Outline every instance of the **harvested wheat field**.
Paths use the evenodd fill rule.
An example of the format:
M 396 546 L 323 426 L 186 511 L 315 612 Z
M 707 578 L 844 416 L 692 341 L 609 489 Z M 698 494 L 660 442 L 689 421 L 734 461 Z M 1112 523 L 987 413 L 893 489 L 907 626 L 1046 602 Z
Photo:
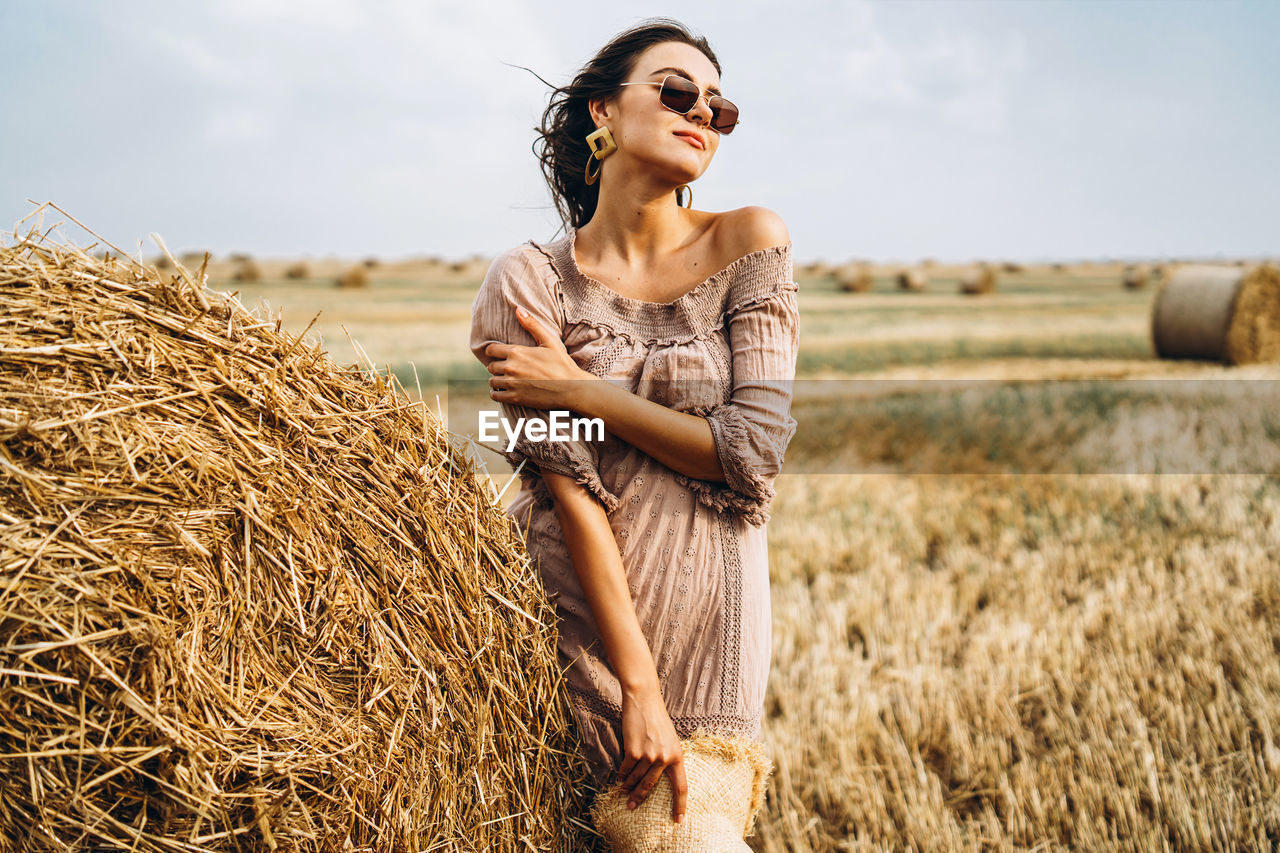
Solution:
M 33 232 L 0 249 L 0 704 L 0 850 L 283 851 L 581 850 L 579 780 L 555 656 L 553 617 L 517 532 L 434 417 L 387 380 L 337 365 L 305 337 L 203 288 L 198 275 L 182 270 L 162 278 L 129 261 L 102 260 Z
M 1280 837 L 1280 487 L 1273 476 L 1019 476 L 783 475 L 770 532 L 776 650 L 764 732 L 776 764 L 768 810 L 752 846 L 759 851 L 988 850 L 1273 850 Z
M 764 731 L 776 768 L 751 846 L 758 851 L 1272 850 L 1280 838 L 1280 580 L 1280 423 L 1274 415 L 1280 365 L 1161 359 L 1152 340 L 1156 289 L 1118 287 L 1123 263 L 1002 267 L 998 290 L 976 300 L 957 292 L 966 267 L 933 264 L 928 292 L 901 293 L 889 265 L 875 269 L 871 290 L 850 296 L 826 267 L 800 271 L 801 340 L 796 432 L 770 513 L 774 654 Z M 470 306 L 482 272 L 412 259 L 381 262 L 356 291 L 331 286 L 350 260 L 313 264 L 311 279 L 288 280 L 285 261 L 264 261 L 262 282 L 235 282 L 232 264 L 211 272 L 213 284 L 283 309 L 283 329 L 254 318 L 232 330 L 287 349 L 308 326 L 336 356 L 385 364 L 434 404 L 438 393 L 453 434 L 475 433 L 475 411 L 487 404 L 444 380 L 488 378 L 466 349 Z M 478 535 L 515 575 L 497 574 L 497 592 L 533 616 L 544 615 L 504 532 L 476 496 Z M 371 755 L 360 767 L 403 767 L 397 786 L 417 780 L 413 755 L 400 752 L 401 735 L 370 735 L 352 754 Z M 315 421 L 351 445 L 383 398 L 369 391 Z M 296 457 L 259 448 L 276 427 L 251 415 L 250 402 L 228 391 L 214 411 L 233 409 L 257 431 L 252 460 Z M 465 599 L 494 609 L 491 638 L 528 626 L 534 643 L 539 631 L 489 596 Z M 254 705 L 254 737 L 279 749 L 280 733 L 258 731 L 280 702 L 301 703 L 291 683 L 276 702 Z M 353 794 L 328 817 L 346 829 L 379 808 Z M 243 512 L 202 540 L 228 541 L 224 561 L 243 549 Z M 290 622 L 292 580 L 283 579 L 275 631 L 301 644 Z M 119 441 L 106 418 L 72 426 L 97 442 Z M 480 450 L 498 490 L 512 480 L 504 459 Z M 122 770 L 134 799 L 160 788 L 138 772 Z M 1205 382 L 1190 394 L 1155 394 L 1150 382 Z M 488 707 L 495 716 L 521 713 L 498 686 Z M 454 747 L 482 768 L 507 767 L 485 751 L 483 764 L 458 738 Z M 381 704 L 404 694 L 392 690 L 369 710 L 384 727 L 393 717 Z M 479 828 L 472 849 L 502 849 L 483 837 L 500 823 Z M 355 372 L 324 368 L 354 388 L 366 388 Z M 543 741 L 566 737 L 554 710 Z M 854 379 L 866 393 L 834 392 L 838 380 Z M 256 495 L 277 478 L 268 467 L 253 482 Z M 307 626 L 322 596 L 302 597 Z M 277 663 L 276 690 L 298 663 Z M 467 650 L 488 655 L 503 651 L 478 639 Z M 199 328 L 222 341 L 226 320 Z M 301 346 L 283 362 L 320 357 Z M 455 691 L 453 709 L 480 707 Z M 361 709 L 388 681 L 356 697 Z M 459 819 L 441 849 L 462 838 Z M 40 741 L 45 750 L 69 749 L 66 741 Z M 127 444 L 140 471 L 149 457 Z M 19 793 L 32 785 L 24 758 Z M 240 828 L 260 813 L 242 808 Z M 155 776 L 155 759 L 137 765 Z M 457 775 L 450 790 L 469 793 Z

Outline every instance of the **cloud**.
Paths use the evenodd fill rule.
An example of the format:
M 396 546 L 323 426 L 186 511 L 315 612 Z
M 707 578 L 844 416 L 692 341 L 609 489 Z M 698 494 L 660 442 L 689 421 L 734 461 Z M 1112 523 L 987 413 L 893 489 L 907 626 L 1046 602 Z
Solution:
M 940 116 L 955 127 L 979 133 L 1002 132 L 1009 126 L 1009 83 L 1029 65 L 1023 37 L 1015 31 L 1000 39 L 982 37 L 972 32 L 939 29 L 915 41 L 900 36 L 895 39 L 875 24 L 873 15 L 864 15 L 865 25 L 842 55 L 843 93 L 847 103 L 869 113 L 903 114 L 934 118 Z

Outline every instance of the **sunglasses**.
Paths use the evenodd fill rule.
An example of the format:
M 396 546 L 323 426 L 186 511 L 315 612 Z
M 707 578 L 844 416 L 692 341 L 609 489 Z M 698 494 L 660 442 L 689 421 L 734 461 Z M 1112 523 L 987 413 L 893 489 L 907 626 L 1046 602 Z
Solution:
M 618 85 L 651 85 L 660 87 L 659 99 L 662 105 L 672 111 L 685 116 L 694 109 L 702 96 L 702 92 L 696 84 L 684 77 L 672 74 L 665 76 L 661 82 L 645 81 L 622 83 Z M 712 114 L 710 124 L 711 128 L 721 134 L 728 135 L 739 122 L 739 110 L 735 104 L 718 95 L 712 95 L 706 99 Z

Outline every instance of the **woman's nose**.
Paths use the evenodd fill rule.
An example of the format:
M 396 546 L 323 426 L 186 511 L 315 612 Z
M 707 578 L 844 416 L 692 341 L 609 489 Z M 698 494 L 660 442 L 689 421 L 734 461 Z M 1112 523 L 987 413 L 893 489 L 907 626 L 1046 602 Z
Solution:
M 690 120 L 700 120 L 705 125 L 709 125 L 712 117 L 712 111 L 709 105 L 709 100 L 705 97 L 699 97 L 694 106 L 685 116 Z

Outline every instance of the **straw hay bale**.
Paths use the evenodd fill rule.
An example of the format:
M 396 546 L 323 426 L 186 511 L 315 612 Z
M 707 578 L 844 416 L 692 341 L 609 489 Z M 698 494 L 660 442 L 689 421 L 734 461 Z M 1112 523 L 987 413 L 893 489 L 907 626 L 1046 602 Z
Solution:
M 1185 358 L 1214 360 L 1233 365 L 1280 362 L 1280 268 L 1265 265 L 1242 269 L 1232 266 L 1186 265 L 1174 270 L 1158 291 L 1153 305 L 1152 336 L 1157 355 L 1162 358 Z
M 368 287 L 369 281 L 369 275 L 365 267 L 359 265 L 348 268 L 344 271 L 336 278 L 335 282 L 338 287 L 349 289 Z
M 903 269 L 896 276 L 896 282 L 899 289 L 907 291 L 925 291 L 928 286 L 928 273 L 921 267 Z
M 1135 265 L 1130 265 L 1125 267 L 1122 277 L 1122 283 L 1126 289 L 1142 289 L 1148 284 L 1149 276 L 1147 271 L 1140 267 Z
M 959 292 L 968 295 L 977 295 L 991 293 L 996 289 L 996 272 L 991 266 L 984 264 L 966 271 L 962 275 L 959 282 Z
M 554 616 L 520 536 L 436 418 L 384 379 L 336 365 L 314 345 L 199 285 L 185 269 L 164 281 L 134 263 L 100 260 L 32 233 L 0 255 L 0 634 L 0 848 L 29 850 L 246 851 L 281 850 L 579 850 L 582 767 L 574 752 L 556 664 Z
M 865 263 L 855 262 L 845 264 L 836 269 L 834 276 L 839 287 L 846 292 L 865 292 L 871 290 L 873 283 L 873 278 L 869 264 Z
M 382 264 L 379 258 L 370 256 L 364 259 L 361 263 L 365 268 L 372 269 L 379 267 Z
M 800 266 L 799 271 L 802 275 L 816 277 L 825 277 L 833 274 L 833 270 L 831 264 L 821 261 L 815 261 Z
M 241 282 L 257 282 L 262 280 L 263 276 L 262 270 L 258 263 L 251 258 L 247 258 L 238 262 L 232 274 L 233 280 Z
M 305 279 L 311 277 L 311 271 L 309 265 L 302 261 L 290 263 L 284 270 L 284 277 L 287 279 Z
M 1015 262 L 1008 261 L 1001 264 L 1001 269 L 1005 272 L 1015 274 L 1025 272 L 1025 265 Z

